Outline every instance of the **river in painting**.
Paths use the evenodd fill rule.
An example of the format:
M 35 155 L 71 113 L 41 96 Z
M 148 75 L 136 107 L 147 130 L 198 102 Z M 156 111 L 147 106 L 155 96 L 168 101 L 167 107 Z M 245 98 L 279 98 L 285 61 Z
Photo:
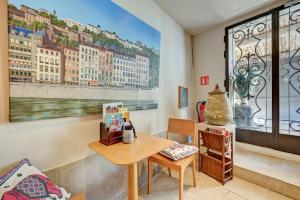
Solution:
M 31 121 L 36 120 L 58 118 L 79 116 L 99 114 L 102 114 L 102 106 L 104 103 L 117 102 L 123 102 L 124 106 L 130 111 L 152 109 L 156 109 L 158 106 L 157 102 L 152 100 L 114 100 L 76 99 L 68 99 L 36 98 L 10 97 L 10 121 L 13 122 Z

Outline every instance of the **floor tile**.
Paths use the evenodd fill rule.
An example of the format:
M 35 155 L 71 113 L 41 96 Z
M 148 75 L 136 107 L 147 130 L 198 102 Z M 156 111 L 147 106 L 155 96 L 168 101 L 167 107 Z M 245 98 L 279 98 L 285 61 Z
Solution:
M 225 200 L 246 200 L 246 199 L 231 192 L 228 192 L 224 199 Z
M 264 188 L 235 177 L 229 182 L 224 185 L 212 178 L 202 173 L 196 172 L 197 187 L 195 189 L 192 185 L 192 174 L 191 170 L 187 169 L 185 175 L 184 196 L 184 200 L 291 200 L 289 198 L 274 192 L 272 192 Z M 176 172 L 171 173 L 173 177 L 169 177 L 167 172 L 163 172 L 163 173 L 153 179 L 153 188 L 152 192 L 148 196 L 147 191 L 147 185 L 139 190 L 139 200 L 178 200 L 178 181 Z
M 269 192 L 267 195 L 266 199 L 269 200 L 292 200 L 292 199 L 277 193 L 270 191 Z
M 259 186 L 248 182 L 243 180 L 236 177 L 234 177 L 233 180 L 227 183 L 223 186 L 231 192 L 236 194 L 249 200 L 265 200 L 266 196 L 267 196 L 268 190 Z

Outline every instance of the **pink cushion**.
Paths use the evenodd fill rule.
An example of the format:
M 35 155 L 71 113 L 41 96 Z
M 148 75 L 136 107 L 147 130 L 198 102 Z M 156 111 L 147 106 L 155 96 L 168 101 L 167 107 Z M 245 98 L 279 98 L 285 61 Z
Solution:
M 33 166 L 31 164 L 27 159 L 24 159 L 15 167 L 8 171 L 5 175 L 0 177 L 0 200 L 28 200 L 33 199 L 54 200 L 52 199 L 61 200 L 65 200 L 69 199 L 71 195 L 63 188 L 59 187 L 52 183 L 50 179 L 44 174 L 39 170 Z

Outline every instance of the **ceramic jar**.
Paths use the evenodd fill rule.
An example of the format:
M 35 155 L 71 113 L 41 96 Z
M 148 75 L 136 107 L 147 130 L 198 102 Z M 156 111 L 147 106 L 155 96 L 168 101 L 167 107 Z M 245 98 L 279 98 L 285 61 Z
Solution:
M 123 133 L 123 143 L 128 144 L 133 143 L 134 139 L 134 134 L 133 130 L 124 130 Z
M 232 122 L 232 116 L 233 116 L 231 107 L 230 102 L 227 96 L 227 93 L 220 90 L 218 84 L 217 84 L 215 88 L 216 89 L 211 92 L 209 92 L 209 94 L 206 105 L 205 110 L 205 118 L 208 124 L 222 126 Z

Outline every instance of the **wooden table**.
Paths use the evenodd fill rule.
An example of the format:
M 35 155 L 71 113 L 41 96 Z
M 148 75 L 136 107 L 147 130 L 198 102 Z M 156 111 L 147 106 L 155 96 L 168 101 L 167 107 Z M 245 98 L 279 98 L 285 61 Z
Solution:
M 113 145 L 107 146 L 97 141 L 90 143 L 88 146 L 97 153 L 101 155 L 112 162 L 117 165 L 128 165 L 128 200 L 138 200 L 138 191 L 137 162 L 142 160 L 161 151 L 166 148 L 170 147 L 174 143 L 173 141 L 157 137 L 146 134 L 137 134 L 137 138 L 132 144 L 128 144 L 118 143 Z

